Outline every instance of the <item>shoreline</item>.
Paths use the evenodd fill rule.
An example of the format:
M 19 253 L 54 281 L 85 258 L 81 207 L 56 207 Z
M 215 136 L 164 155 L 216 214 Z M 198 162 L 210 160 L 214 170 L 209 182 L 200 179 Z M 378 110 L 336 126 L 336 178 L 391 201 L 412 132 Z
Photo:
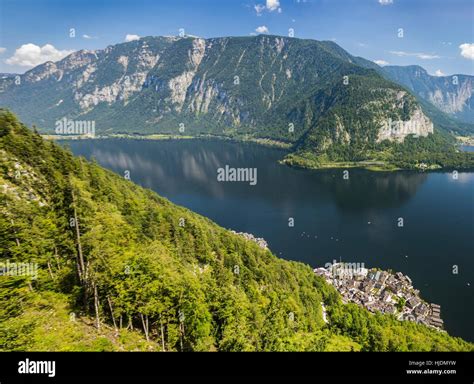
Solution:
M 460 145 L 474 146 L 474 136 L 455 136 L 457 143 Z
M 286 155 L 277 162 L 280 164 L 298 169 L 315 170 L 348 169 L 356 169 L 365 170 L 373 172 L 394 172 L 403 171 L 422 172 L 443 171 L 448 172 L 454 170 L 469 172 L 474 171 L 474 166 L 465 168 L 445 167 L 438 165 L 430 165 L 422 163 L 417 164 L 410 168 L 402 168 L 392 163 L 382 160 L 345 161 L 335 162 L 328 161 L 319 163 L 315 160 L 288 151 L 294 146 L 294 144 L 267 138 L 260 138 L 252 137 L 247 135 L 234 137 L 208 134 L 195 136 L 185 135 L 161 134 L 140 135 L 122 134 L 115 134 L 100 136 L 72 135 L 62 135 L 40 134 L 45 140 L 60 141 L 97 140 L 117 139 L 155 141 L 178 140 L 219 140 L 228 141 L 236 143 L 251 143 L 270 148 L 276 148 L 286 151 Z
M 145 140 L 153 141 L 174 140 L 197 140 L 201 139 L 230 141 L 235 142 L 242 142 L 246 143 L 249 142 L 268 147 L 284 149 L 290 149 L 293 145 L 293 144 L 277 140 L 266 138 L 257 138 L 248 136 L 236 137 L 225 136 L 208 134 L 192 136 L 188 135 L 158 134 L 142 135 L 120 134 L 114 134 L 102 136 L 66 135 L 40 134 L 45 140 L 62 141 L 91 140 L 120 139 Z

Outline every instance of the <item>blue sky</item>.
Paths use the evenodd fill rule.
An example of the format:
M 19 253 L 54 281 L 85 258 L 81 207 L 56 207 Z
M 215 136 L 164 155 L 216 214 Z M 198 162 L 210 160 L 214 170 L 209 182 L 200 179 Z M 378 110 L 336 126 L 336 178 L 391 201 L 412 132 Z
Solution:
M 244 36 L 261 31 L 279 35 L 288 35 L 288 29 L 293 28 L 296 37 L 324 40 L 333 40 L 352 54 L 396 65 L 419 64 L 432 73 L 449 75 L 457 73 L 474 74 L 474 6 L 471 0 L 154 0 L 0 0 L 0 72 L 17 72 L 22 73 L 43 61 L 59 59 L 71 51 L 82 49 L 102 49 L 109 45 L 125 41 L 126 36 L 177 35 L 181 27 L 188 34 L 204 37 L 233 36 Z M 75 37 L 70 36 L 70 28 L 75 29 Z M 399 28 L 403 29 L 403 37 L 399 37 Z

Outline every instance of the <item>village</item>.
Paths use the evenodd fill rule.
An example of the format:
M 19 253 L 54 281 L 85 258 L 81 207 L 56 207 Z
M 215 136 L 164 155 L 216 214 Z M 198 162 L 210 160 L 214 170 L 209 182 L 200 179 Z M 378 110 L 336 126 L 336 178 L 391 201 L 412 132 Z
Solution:
M 337 263 L 329 263 L 323 268 L 315 268 L 314 272 L 336 288 L 342 296 L 343 303 L 351 302 L 363 306 L 372 313 L 379 312 L 393 315 L 400 321 L 412 321 L 442 330 L 443 326 L 443 321 L 440 316 L 440 306 L 436 304 L 430 304 L 421 299 L 419 290 L 415 289 L 410 278 L 400 272 L 393 273 L 376 269 L 365 269 L 363 263 Z

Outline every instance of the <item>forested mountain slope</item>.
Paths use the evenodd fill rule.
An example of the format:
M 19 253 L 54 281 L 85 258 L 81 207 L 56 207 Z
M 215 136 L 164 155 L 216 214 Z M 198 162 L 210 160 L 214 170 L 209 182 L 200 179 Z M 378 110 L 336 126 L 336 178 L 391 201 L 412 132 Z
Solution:
M 343 305 L 337 292 L 314 274 L 309 265 L 277 259 L 272 253 L 202 217 L 81 158 L 76 158 L 56 144 L 46 141 L 19 123 L 12 113 L 0 109 L 0 165 L 1 169 L 0 206 L 0 251 L 2 263 L 38 263 L 38 277 L 0 275 L 0 350 L 164 350 L 168 351 L 379 350 L 473 350 L 473 345 L 438 331 L 410 322 L 400 322 L 387 315 L 373 315 L 354 305 Z M 321 302 L 325 303 L 330 323 L 323 322 Z

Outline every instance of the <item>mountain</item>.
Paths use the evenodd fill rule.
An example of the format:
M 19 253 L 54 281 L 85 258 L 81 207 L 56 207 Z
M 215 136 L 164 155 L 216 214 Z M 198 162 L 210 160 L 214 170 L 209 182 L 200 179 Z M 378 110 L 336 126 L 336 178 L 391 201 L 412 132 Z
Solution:
M 343 304 L 338 293 L 306 265 L 279 259 L 269 251 L 246 239 L 117 175 L 83 159 L 74 157 L 66 150 L 20 124 L 12 113 L 0 109 L 0 260 L 2 267 L 0 278 L 0 351 L 158 350 L 175 351 L 296 351 L 367 350 L 382 351 L 435 350 L 473 351 L 474 345 L 414 322 L 399 321 L 392 315 L 373 314 L 354 304 Z M 6 266 L 11 270 L 37 271 L 33 274 L 5 273 Z M 323 319 L 321 302 L 327 307 L 327 324 Z
M 20 86 L 8 81 L 0 102 L 18 112 L 22 119 L 45 129 L 54 129 L 56 121 L 64 117 L 71 119 L 94 120 L 97 132 L 159 133 L 177 133 L 180 125 L 184 124 L 184 131 L 194 133 L 220 133 L 224 130 L 252 133 L 295 142 L 337 103 L 344 76 L 351 77 L 358 87 L 370 87 L 369 83 L 374 77 L 378 82 L 376 92 L 373 96 L 368 92 L 369 102 L 382 94 L 397 105 L 387 107 L 390 113 L 398 114 L 396 107 L 403 104 L 407 110 L 413 98 L 392 84 L 384 81 L 371 71 L 352 64 L 349 55 L 333 43 L 262 35 L 255 37 L 241 37 L 208 39 L 150 37 L 109 47 L 98 51 L 79 51 L 56 63 L 48 62 L 33 69 L 22 76 Z M 290 122 L 296 127 L 294 133 L 287 132 Z M 411 114 L 419 113 L 417 106 L 413 104 Z M 426 131 L 432 131 L 430 123 L 426 121 Z
M 374 63 L 354 57 L 333 42 L 260 35 L 251 37 L 230 37 L 206 39 L 190 37 L 146 37 L 139 40 L 110 46 L 103 50 L 75 52 L 57 63 L 47 62 L 25 73 L 16 83 L 11 79 L 4 79 L 1 84 L 5 90 L 0 96 L 0 105 L 12 108 L 25 122 L 36 125 L 41 132 L 53 132 L 60 122 L 85 125 L 93 123 L 94 133 L 105 135 L 121 133 L 132 134 L 176 134 L 197 135 L 208 134 L 230 137 L 266 138 L 290 143 L 297 156 L 309 157 L 332 163 L 343 161 L 374 160 L 386 147 L 385 143 L 403 143 L 407 136 L 425 138 L 438 135 L 435 126 L 418 101 L 409 91 L 382 76 Z M 385 154 L 383 161 L 392 161 L 394 156 Z M 420 142 L 439 142 L 430 138 Z M 435 149 L 445 152 L 447 145 Z M 418 160 L 431 164 L 430 158 Z
M 425 69 L 419 66 L 386 66 L 382 68 L 388 75 L 390 79 L 404 86 L 416 95 L 429 102 L 443 112 L 454 117 L 463 122 L 474 124 L 474 76 L 458 74 L 451 76 L 430 76 Z

